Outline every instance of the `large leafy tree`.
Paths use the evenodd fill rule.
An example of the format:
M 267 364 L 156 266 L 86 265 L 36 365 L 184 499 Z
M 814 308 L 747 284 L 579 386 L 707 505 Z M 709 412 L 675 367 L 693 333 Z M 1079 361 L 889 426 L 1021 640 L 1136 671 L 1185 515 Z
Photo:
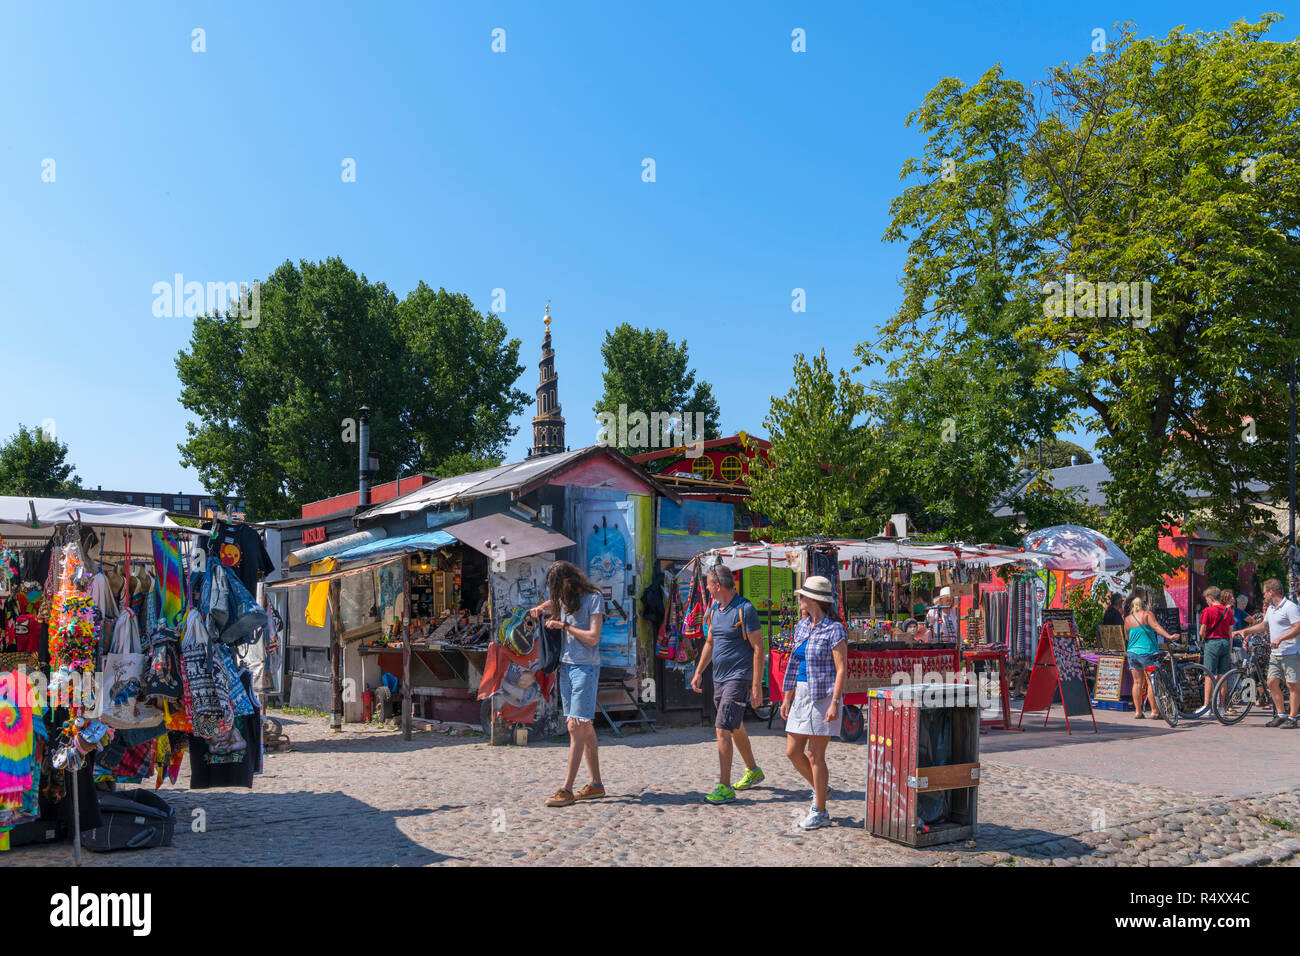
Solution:
M 857 420 L 867 412 L 868 390 L 846 371 L 832 372 L 823 350 L 809 362 L 802 353 L 794 356 L 794 385 L 785 397 L 773 397 L 764 425 L 771 443 L 767 461 L 754 455 L 749 470 L 750 507 L 771 521 L 771 533 L 779 539 L 814 535 L 843 536 L 875 533 L 876 510 L 870 506 L 867 432 Z
M 709 382 L 697 379 L 696 369 L 691 368 L 687 342 L 672 343 L 664 330 L 637 329 L 625 323 L 606 333 L 601 349 L 605 367 L 603 375 L 604 393 L 593 409 L 598 415 L 607 414 L 617 420 L 622 405 L 629 417 L 639 412 L 648 418 L 655 413 L 689 415 L 692 429 L 691 442 L 719 437 L 719 408 Z M 644 452 L 647 448 L 628 444 L 628 435 L 636 427 L 630 423 L 622 436 L 609 435 L 610 442 L 629 455 Z M 697 414 L 702 414 L 705 428 L 704 435 L 696 434 L 694 427 Z M 646 439 L 652 444 L 662 439 L 661 435 L 651 435 L 647 428 Z M 674 437 L 668 444 L 678 444 Z
M 1300 83 L 1300 45 L 1264 39 L 1280 17 L 1270 15 L 1257 24 L 1238 23 L 1223 32 L 1189 34 L 1178 28 L 1162 39 L 1139 39 L 1123 28 L 1118 42 L 1074 67 L 1056 67 L 1032 89 L 992 68 L 973 86 L 944 79 L 908 119 L 928 138 L 922 158 L 905 162 L 902 174 L 913 181 L 893 203 L 886 239 L 908 243 L 903 305 L 885 326 L 883 342 L 909 370 L 923 368 L 939 353 L 991 334 L 968 320 L 966 306 L 974 289 L 995 279 L 1025 320 L 1016 337 L 1043 351 L 1039 380 L 1066 397 L 1070 411 L 1059 424 L 1081 423 L 1099 436 L 1095 445 L 1110 469 L 1107 530 L 1130 550 L 1138 580 L 1154 584 L 1171 563 L 1156 544 L 1160 527 L 1192 518 L 1191 490 L 1204 491 L 1202 518 L 1230 539 L 1251 540 L 1271 522 L 1264 503 L 1278 500 L 1285 485 L 1285 377 L 1281 372 L 1300 351 L 1300 234 Z M 1097 299 L 1098 284 L 1114 283 Z
M 264 518 L 284 517 L 300 504 L 356 486 L 358 465 L 357 416 L 363 404 L 371 408 L 371 448 L 380 456 L 380 481 L 417 469 L 437 470 L 442 461 L 458 455 L 499 456 L 512 433 L 508 418 L 522 410 L 526 396 L 511 386 L 520 371 L 517 339 L 509 339 L 498 317 L 476 313 L 467 297 L 420 285 L 400 303 L 386 286 L 358 275 L 336 257 L 319 263 L 285 261 L 262 285 L 258 321 L 211 314 L 195 320 L 190 346 L 177 359 L 182 404 L 199 418 L 181 447 L 182 463 L 197 468 L 205 486 L 220 494 L 236 491 L 246 499 L 250 514 Z
M 79 488 L 79 479 L 72 464 L 66 461 L 68 446 L 47 435 L 38 427 L 26 428 L 20 423 L 17 430 L 0 449 L 0 495 L 27 495 L 37 497 L 57 497 L 75 493 Z

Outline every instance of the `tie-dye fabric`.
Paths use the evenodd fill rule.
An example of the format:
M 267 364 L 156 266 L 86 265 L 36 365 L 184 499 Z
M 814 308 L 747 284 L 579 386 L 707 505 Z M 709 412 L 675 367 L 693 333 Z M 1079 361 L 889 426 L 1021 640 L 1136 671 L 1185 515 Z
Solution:
M 178 628 L 183 618 L 185 609 L 183 570 L 178 538 L 173 533 L 154 531 L 152 536 L 157 585 L 158 600 L 154 606 L 161 625 L 174 629 Z

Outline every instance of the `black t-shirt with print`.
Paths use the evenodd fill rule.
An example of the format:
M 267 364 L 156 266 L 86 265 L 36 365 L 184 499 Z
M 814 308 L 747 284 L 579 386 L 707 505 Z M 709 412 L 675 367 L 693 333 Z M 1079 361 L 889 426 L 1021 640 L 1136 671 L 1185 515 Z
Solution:
M 249 592 L 255 595 L 260 571 L 269 575 L 275 568 L 260 536 L 254 528 L 243 524 L 230 525 L 224 522 L 217 522 L 217 536 L 208 539 L 208 553 L 236 572 Z

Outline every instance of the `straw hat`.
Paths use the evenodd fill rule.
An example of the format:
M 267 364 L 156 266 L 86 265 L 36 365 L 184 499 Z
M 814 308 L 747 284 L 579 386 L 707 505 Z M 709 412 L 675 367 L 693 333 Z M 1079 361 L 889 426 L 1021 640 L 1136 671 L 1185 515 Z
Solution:
M 833 603 L 834 599 L 831 585 L 828 579 L 822 576 L 812 576 L 805 579 L 803 587 L 797 590 L 796 593 L 823 603 Z

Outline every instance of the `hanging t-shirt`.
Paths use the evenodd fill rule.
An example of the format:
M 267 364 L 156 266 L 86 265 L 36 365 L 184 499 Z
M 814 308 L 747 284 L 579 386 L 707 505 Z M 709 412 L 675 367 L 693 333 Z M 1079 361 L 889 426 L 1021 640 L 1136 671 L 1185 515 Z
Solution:
M 244 524 L 229 525 L 225 522 L 217 522 L 217 536 L 207 540 L 207 552 L 217 557 L 225 566 L 234 570 L 250 593 L 256 593 L 259 573 L 271 573 L 275 568 L 260 536 L 254 528 Z

